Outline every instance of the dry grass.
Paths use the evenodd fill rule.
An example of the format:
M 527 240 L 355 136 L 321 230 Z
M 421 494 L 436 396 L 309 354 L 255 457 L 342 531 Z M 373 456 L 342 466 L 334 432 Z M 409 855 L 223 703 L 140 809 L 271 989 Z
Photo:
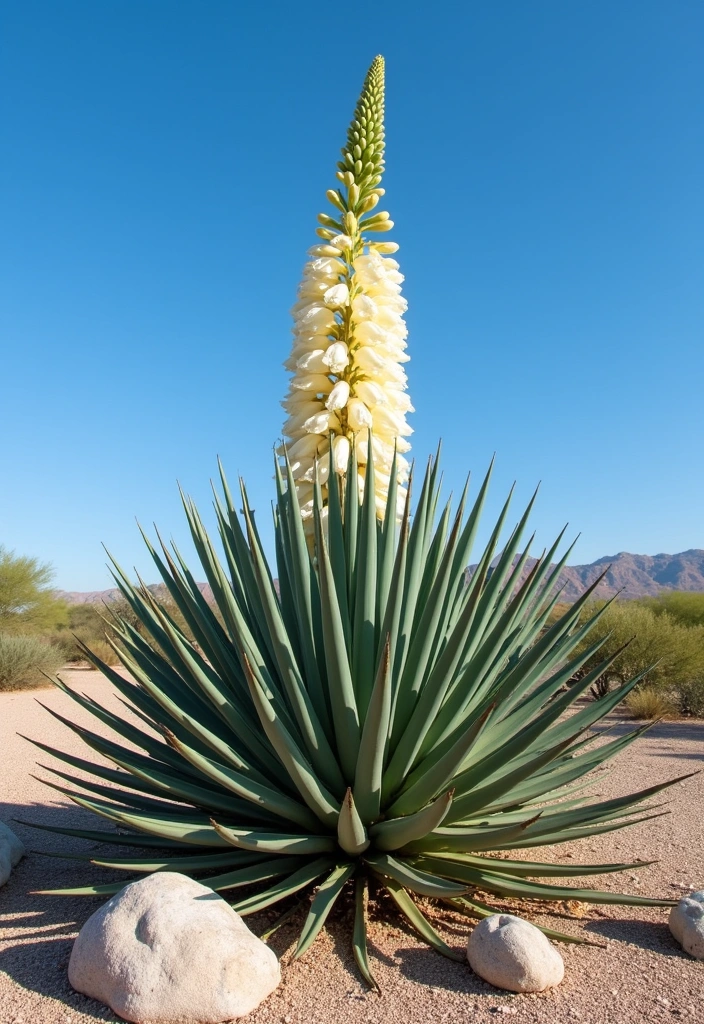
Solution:
M 634 718 L 644 720 L 651 720 L 676 717 L 677 709 L 671 697 L 657 688 L 646 686 L 633 691 L 626 697 L 624 704 L 627 710 Z

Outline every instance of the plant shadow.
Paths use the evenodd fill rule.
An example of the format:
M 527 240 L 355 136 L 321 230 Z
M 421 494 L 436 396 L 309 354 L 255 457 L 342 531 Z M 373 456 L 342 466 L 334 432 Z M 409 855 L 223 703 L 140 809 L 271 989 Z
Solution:
M 648 921 L 632 918 L 605 918 L 588 921 L 585 925 L 585 933 L 592 933 L 602 938 L 636 946 L 646 951 L 653 952 L 666 957 L 686 960 L 690 959 L 683 951 L 672 935 L 666 923 Z

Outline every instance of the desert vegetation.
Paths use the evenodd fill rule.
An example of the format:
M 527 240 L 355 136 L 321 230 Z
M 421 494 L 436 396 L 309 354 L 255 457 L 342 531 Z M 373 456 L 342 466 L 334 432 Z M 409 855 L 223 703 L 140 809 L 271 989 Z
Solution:
M 599 699 L 636 676 L 642 676 L 642 681 L 630 695 L 626 706 L 636 718 L 658 718 L 667 715 L 704 715 L 704 593 L 670 592 L 656 598 L 595 603 L 595 608 L 604 610 L 598 626 L 607 638 L 599 656 L 621 652 L 607 671 L 596 680 L 591 689 L 592 697 Z M 590 672 L 596 664 L 596 658 L 591 658 L 581 672 Z

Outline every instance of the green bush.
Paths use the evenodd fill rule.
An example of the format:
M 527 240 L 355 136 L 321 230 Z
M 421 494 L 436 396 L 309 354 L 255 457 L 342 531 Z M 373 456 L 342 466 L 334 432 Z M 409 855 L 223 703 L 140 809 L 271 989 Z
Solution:
M 68 608 L 64 602 L 56 598 L 50 585 L 55 573 L 50 565 L 41 563 L 35 558 L 17 555 L 0 545 L 0 630 L 6 634 L 35 634 L 48 633 L 68 624 Z
M 602 635 L 610 635 L 599 652 L 598 658 L 616 654 L 619 648 L 626 647 L 616 661 L 596 682 L 593 688 L 593 696 L 599 697 L 637 675 L 647 672 L 644 682 L 650 689 L 656 690 L 666 699 L 674 700 L 682 714 L 704 714 L 704 625 L 687 625 L 662 608 L 654 609 L 649 601 L 617 601 L 605 606 L 605 601 L 593 605 L 592 610 L 604 609 L 598 628 Z M 591 670 L 597 662 L 597 656 L 585 665 L 581 673 Z M 588 645 L 586 638 L 581 648 L 585 651 Z
M 0 691 L 11 691 L 46 685 L 48 681 L 42 673 L 51 673 L 56 671 L 64 661 L 61 652 L 47 641 L 36 636 L 7 633 L 0 633 Z
M 678 684 L 676 694 L 680 712 L 685 715 L 691 715 L 699 717 L 704 717 L 704 673 Z
M 680 624 L 686 626 L 704 626 L 704 593 L 674 591 L 665 593 L 653 598 L 644 598 L 639 602 L 657 615 L 667 614 Z

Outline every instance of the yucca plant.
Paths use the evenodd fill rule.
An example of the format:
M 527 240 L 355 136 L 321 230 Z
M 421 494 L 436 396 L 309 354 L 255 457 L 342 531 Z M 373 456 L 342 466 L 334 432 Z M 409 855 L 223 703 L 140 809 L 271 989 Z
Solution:
M 244 916 L 315 888 L 295 953 L 308 949 L 346 885 L 355 890 L 354 956 L 365 979 L 374 985 L 367 954 L 367 895 L 371 884 L 384 889 L 420 935 L 447 957 L 462 959 L 436 932 L 414 897 L 433 897 L 475 918 L 491 914 L 490 896 L 668 907 L 670 902 L 543 881 L 632 869 L 643 864 L 539 864 L 512 856 L 513 851 L 590 837 L 667 813 L 644 803 L 671 782 L 612 800 L 589 802 L 584 777 L 631 744 L 643 729 L 593 745 L 592 727 L 628 695 L 640 677 L 599 701 L 572 707 L 614 660 L 608 657 L 568 686 L 605 640 L 574 653 L 605 610 L 582 616 L 598 581 L 550 626 L 560 573 L 570 549 L 554 562 L 563 535 L 534 562 L 523 540 L 533 499 L 501 547 L 510 496 L 472 573 L 467 574 L 491 472 L 470 502 L 468 482 L 456 508 L 440 507 L 439 459 L 429 460 L 414 510 L 397 439 L 385 434 L 380 456 L 384 485 L 378 487 L 373 415 L 361 450 L 356 429 L 337 404 L 334 421 L 299 423 L 306 456 L 283 449 L 284 462 L 276 462 L 275 571 L 270 569 L 243 483 L 234 499 L 221 468 L 222 493 L 215 501 L 220 557 L 191 499 L 182 497 L 190 532 L 215 603 L 209 604 L 177 548 L 145 541 L 177 612 L 171 611 L 114 563 L 115 580 L 151 641 L 125 617 L 114 617 L 112 645 L 130 680 L 85 648 L 85 654 L 114 685 L 132 714 L 127 719 L 56 681 L 66 694 L 118 735 L 110 740 L 54 714 L 116 768 L 88 761 L 38 742 L 36 746 L 90 777 L 49 769 L 72 786 L 50 783 L 74 801 L 120 827 L 118 831 L 41 827 L 89 840 L 145 849 L 143 857 L 84 856 L 91 863 L 134 873 L 167 870 L 194 873 L 216 892 L 245 891 L 233 905 Z M 373 411 L 394 380 L 376 377 L 359 352 L 373 332 L 356 335 L 354 315 L 341 306 L 325 322 L 335 357 L 319 405 L 341 380 L 348 398 L 360 381 Z M 352 151 L 346 196 L 358 177 L 367 183 L 351 195 L 364 203 L 378 183 L 379 160 L 370 169 Z M 342 257 L 350 302 L 358 295 L 354 264 L 367 245 L 358 231 Z M 121 882 L 61 891 L 66 893 L 113 894 Z M 371 80 L 379 112 L 383 67 L 376 61 Z M 382 308 L 371 285 L 365 310 Z M 399 420 L 378 415 L 387 428 Z

